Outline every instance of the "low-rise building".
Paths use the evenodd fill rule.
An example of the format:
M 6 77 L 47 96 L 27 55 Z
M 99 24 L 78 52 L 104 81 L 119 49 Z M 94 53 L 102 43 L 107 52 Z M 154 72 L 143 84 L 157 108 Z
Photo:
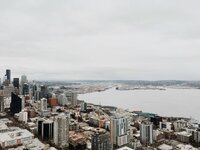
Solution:
M 173 150 L 173 147 L 169 145 L 165 144 L 163 144 L 159 146 L 158 149 L 159 150 Z
M 192 134 L 185 131 L 184 131 L 177 133 L 177 140 L 184 143 L 190 143 L 192 136 Z
M 180 120 L 176 121 L 173 123 L 174 129 L 176 132 L 180 132 L 184 130 L 182 129 L 188 126 L 188 122 L 184 120 Z
M 0 134 L 0 146 L 4 149 L 8 147 L 12 147 L 24 144 L 27 142 L 31 142 L 29 141 L 33 140 L 34 136 L 32 133 L 25 129 L 19 129 L 17 130 L 5 132 Z

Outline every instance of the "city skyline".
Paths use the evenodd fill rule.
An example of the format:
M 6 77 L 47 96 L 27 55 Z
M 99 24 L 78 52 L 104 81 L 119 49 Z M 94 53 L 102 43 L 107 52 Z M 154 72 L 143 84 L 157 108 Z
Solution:
M 120 1 L 116 0 L 106 1 L 54 1 L 50 0 L 32 1 L 4 1 L 0 0 L 0 70 L 4 70 L 9 69 L 13 70 L 12 77 L 21 77 L 22 74 L 26 74 L 30 80 L 81 80 L 85 79 L 98 80 L 192 80 L 199 80 L 200 72 L 198 69 L 200 66 L 199 35 L 200 31 L 199 27 L 200 23 L 199 19 L 200 11 L 198 7 L 200 2 L 195 0 L 190 1 L 182 0 L 169 1 L 165 0 L 159 1 L 154 0 L 150 1 Z M 5 72 L 0 72 L 1 79 Z

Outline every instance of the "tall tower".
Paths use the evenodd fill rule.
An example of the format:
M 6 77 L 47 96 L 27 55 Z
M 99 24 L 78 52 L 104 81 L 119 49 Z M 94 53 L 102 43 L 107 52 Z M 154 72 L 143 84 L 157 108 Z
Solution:
M 28 83 L 27 76 L 26 75 L 22 75 L 21 78 L 21 94 L 23 94 L 23 91 L 24 83 Z
M 66 96 L 69 101 L 70 101 L 73 106 L 76 106 L 77 104 L 77 93 L 75 93 L 71 91 L 70 91 L 66 93 Z
M 10 111 L 12 114 L 13 116 L 15 113 L 19 113 L 22 109 L 22 99 L 13 93 L 12 92 L 10 107 Z
M 140 125 L 140 139 L 141 143 L 145 145 L 149 145 L 153 143 L 153 124 L 150 122 L 145 122 L 141 124 Z
M 58 96 L 58 101 L 59 105 L 63 106 L 66 105 L 67 105 L 68 101 L 67 96 L 66 98 L 65 94 L 62 94 Z
M 69 145 L 69 118 L 63 113 L 59 114 L 55 119 L 54 124 L 54 143 L 58 146 L 62 148 L 70 146 Z
M 41 110 L 42 111 L 46 111 L 47 109 L 47 99 L 46 98 L 42 98 L 40 102 Z
M 115 116 L 112 116 L 111 119 L 111 138 L 112 148 L 115 149 L 120 147 L 128 143 L 128 132 L 127 134 L 128 128 L 128 118 L 126 116 L 119 114 L 115 114 Z
M 53 125 L 54 127 L 53 122 L 52 120 L 45 120 L 42 124 L 42 139 L 45 140 L 52 140 L 54 136 Z
M 6 69 L 6 75 L 9 85 L 11 82 L 11 70 L 10 69 Z
M 22 95 L 26 95 L 29 94 L 29 84 L 28 83 L 24 83 L 22 86 Z
M 13 81 L 13 86 L 17 88 L 18 90 L 19 88 L 19 78 L 14 78 Z

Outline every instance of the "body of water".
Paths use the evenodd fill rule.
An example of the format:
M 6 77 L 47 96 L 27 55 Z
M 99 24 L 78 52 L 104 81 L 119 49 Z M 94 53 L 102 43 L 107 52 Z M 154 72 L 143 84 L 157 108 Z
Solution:
M 164 90 L 131 90 L 123 91 L 112 89 L 103 92 L 99 92 L 84 94 L 79 95 L 79 99 L 81 100 L 85 100 L 87 102 L 97 104 L 115 106 L 121 108 L 132 110 L 141 110 L 145 112 L 149 112 L 156 113 L 159 115 L 165 116 L 184 117 L 192 117 L 198 120 L 200 120 L 200 90 L 196 89 L 169 89 L 171 88 Z

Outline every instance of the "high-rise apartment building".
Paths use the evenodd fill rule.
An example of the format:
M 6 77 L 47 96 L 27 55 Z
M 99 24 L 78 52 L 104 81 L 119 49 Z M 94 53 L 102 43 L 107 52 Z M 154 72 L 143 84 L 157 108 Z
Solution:
M 40 101 L 40 107 L 41 109 L 39 110 L 43 111 L 47 111 L 47 99 L 46 98 L 42 98 Z
M 128 118 L 126 116 L 118 114 L 115 114 L 115 116 L 112 116 L 111 119 L 111 137 L 112 149 L 115 149 L 127 144 L 128 142 Z
M 149 145 L 153 143 L 153 124 L 150 122 L 144 122 L 140 124 L 140 139 L 141 143 L 145 145 Z
M 64 147 L 68 147 L 69 145 L 69 118 L 65 115 L 67 114 L 62 113 L 57 116 L 56 117 L 54 123 L 54 143 L 58 146 L 64 148 Z
M 70 101 L 73 106 L 76 106 L 77 104 L 77 93 L 75 93 L 70 91 L 66 93 L 66 96 L 69 101 Z
M 68 101 L 67 97 L 64 95 L 66 94 L 62 94 L 58 96 L 58 104 L 62 106 L 67 105 Z
M 84 112 L 87 110 L 87 103 L 84 101 L 80 101 L 80 106 L 81 110 L 79 111 Z

